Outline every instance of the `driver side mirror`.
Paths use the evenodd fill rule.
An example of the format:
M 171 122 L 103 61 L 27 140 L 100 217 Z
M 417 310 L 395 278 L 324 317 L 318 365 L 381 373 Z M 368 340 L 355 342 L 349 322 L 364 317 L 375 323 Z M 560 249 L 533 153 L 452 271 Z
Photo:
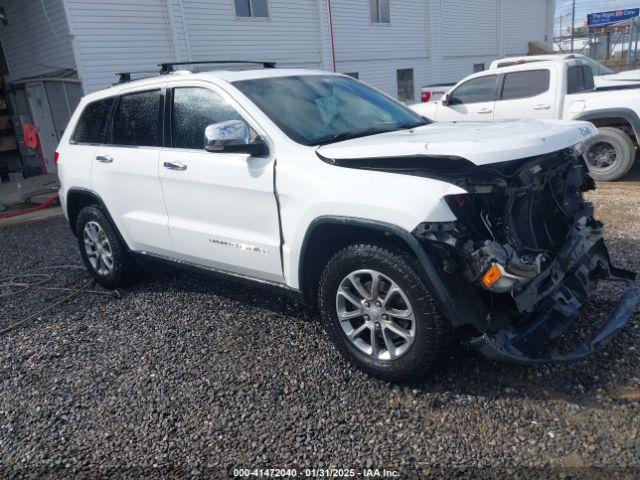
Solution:
M 450 103 L 450 97 L 449 93 L 445 93 L 441 98 L 440 103 L 444 106 L 448 106 Z
M 268 145 L 258 136 L 252 143 L 250 128 L 243 120 L 230 120 L 211 124 L 206 127 L 204 134 L 204 147 L 206 151 L 217 153 L 245 153 L 256 157 L 268 155 Z

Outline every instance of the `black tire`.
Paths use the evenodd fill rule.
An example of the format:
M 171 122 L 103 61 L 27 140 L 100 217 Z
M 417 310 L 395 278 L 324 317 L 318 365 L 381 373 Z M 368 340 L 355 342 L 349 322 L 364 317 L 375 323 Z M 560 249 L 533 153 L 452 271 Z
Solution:
M 106 288 L 111 289 L 128 286 L 137 280 L 139 273 L 139 267 L 129 255 L 111 223 L 102 210 L 97 205 L 92 205 L 84 208 L 79 213 L 76 226 L 77 238 L 80 251 L 83 261 L 89 272 L 100 285 Z M 99 225 L 103 232 L 110 248 L 110 254 L 113 259 L 112 263 L 112 267 L 107 273 L 101 273 L 91 262 L 85 246 L 85 228 L 89 222 Z
M 448 349 L 452 336 L 452 326 L 439 311 L 421 275 L 421 268 L 415 259 L 401 250 L 366 244 L 348 246 L 335 254 L 326 265 L 321 277 L 318 293 L 318 304 L 323 325 L 330 338 L 345 358 L 358 368 L 375 377 L 392 382 L 404 382 L 418 380 L 425 377 L 436 367 L 440 366 L 444 352 Z M 415 332 L 413 342 L 404 355 L 392 360 L 380 360 L 363 352 L 349 340 L 338 319 L 336 296 L 341 283 L 348 274 L 363 269 L 371 269 L 381 273 L 397 284 L 407 297 L 415 317 Z
M 632 167 L 634 163 L 636 155 L 635 145 L 630 137 L 623 131 L 619 129 L 610 127 L 602 127 L 598 129 L 598 134 L 585 142 L 585 156 L 592 178 L 599 181 L 611 181 L 616 180 L 624 176 Z M 610 166 L 602 167 L 598 166 L 597 160 L 600 154 L 604 155 L 607 148 L 612 152 L 615 151 L 615 160 Z

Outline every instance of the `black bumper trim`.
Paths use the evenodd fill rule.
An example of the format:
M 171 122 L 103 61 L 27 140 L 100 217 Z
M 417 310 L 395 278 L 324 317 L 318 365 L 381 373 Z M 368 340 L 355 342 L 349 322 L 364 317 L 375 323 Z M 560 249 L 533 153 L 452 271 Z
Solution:
M 478 348 L 481 353 L 489 359 L 522 364 L 567 363 L 581 360 L 606 345 L 630 320 L 640 299 L 640 288 L 636 287 L 633 281 L 629 279 L 629 272 L 615 269 L 616 273 L 623 274 L 619 276 L 610 276 L 602 280 L 624 283 L 626 286 L 615 308 L 604 325 L 602 325 L 593 338 L 585 342 L 576 350 L 569 354 L 550 357 L 534 357 L 526 355 L 514 346 L 508 331 L 504 330 L 493 335 L 487 333 L 480 337 L 473 340 L 472 345 Z

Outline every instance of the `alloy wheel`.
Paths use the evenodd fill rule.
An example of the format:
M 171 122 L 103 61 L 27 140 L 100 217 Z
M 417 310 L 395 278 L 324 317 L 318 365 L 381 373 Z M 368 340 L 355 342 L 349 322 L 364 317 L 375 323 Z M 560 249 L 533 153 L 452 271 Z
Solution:
M 83 237 L 86 255 L 93 269 L 100 275 L 109 275 L 113 270 L 114 265 L 113 252 L 107 236 L 100 224 L 94 221 L 90 221 L 85 224 L 83 232 Z
M 408 352 L 414 342 L 416 324 L 414 312 L 407 296 L 399 286 L 387 276 L 375 270 L 365 269 L 355 271 L 344 277 L 339 286 L 336 296 L 336 309 L 339 322 L 348 340 L 363 353 L 378 360 L 395 360 Z
M 617 150 L 614 145 L 607 142 L 598 142 L 591 146 L 586 153 L 585 157 L 590 168 L 594 170 L 603 171 L 607 170 L 613 167 L 619 159 Z

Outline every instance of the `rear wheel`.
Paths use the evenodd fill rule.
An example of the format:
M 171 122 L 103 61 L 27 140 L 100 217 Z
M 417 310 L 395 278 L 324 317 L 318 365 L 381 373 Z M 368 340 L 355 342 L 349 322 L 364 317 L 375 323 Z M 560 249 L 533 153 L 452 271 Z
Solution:
M 412 257 L 401 251 L 373 245 L 353 245 L 336 253 L 326 266 L 321 279 L 319 291 L 319 305 L 323 324 L 330 337 L 344 356 L 357 367 L 374 376 L 390 381 L 402 381 L 415 380 L 425 376 L 432 369 L 440 364 L 443 352 L 449 342 L 451 329 L 449 323 L 440 313 L 419 272 L 420 268 Z
M 131 284 L 138 276 L 138 267 L 129 255 L 106 216 L 98 207 L 92 205 L 82 209 L 78 216 L 76 232 L 81 256 L 87 268 L 96 281 L 105 288 L 113 289 Z
M 610 181 L 618 179 L 624 176 L 631 168 L 635 160 L 636 153 L 634 144 L 631 138 L 624 131 L 610 127 L 603 127 L 598 129 L 598 134 L 585 142 L 585 157 L 592 177 L 597 180 L 604 181 Z

